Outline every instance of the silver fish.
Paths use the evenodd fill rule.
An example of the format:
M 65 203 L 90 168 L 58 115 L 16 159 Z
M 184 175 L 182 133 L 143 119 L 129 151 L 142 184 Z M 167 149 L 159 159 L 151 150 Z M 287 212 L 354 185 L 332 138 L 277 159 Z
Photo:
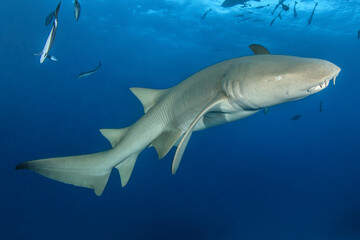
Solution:
M 86 72 L 82 72 L 75 78 L 79 78 L 86 77 L 93 74 L 98 71 L 101 66 L 101 62 L 99 62 L 99 65 L 94 69 Z
M 81 6 L 78 0 L 74 0 L 74 7 L 73 5 L 74 11 L 74 16 L 76 20 L 77 22 L 80 16 Z

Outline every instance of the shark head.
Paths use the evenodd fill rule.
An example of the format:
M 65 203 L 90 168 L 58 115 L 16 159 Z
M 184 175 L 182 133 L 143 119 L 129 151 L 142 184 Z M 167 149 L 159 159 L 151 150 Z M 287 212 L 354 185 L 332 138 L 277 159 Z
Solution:
M 231 66 L 231 70 L 224 78 L 224 89 L 229 98 L 244 109 L 259 109 L 290 101 L 298 100 L 325 89 L 329 84 L 332 79 L 335 85 L 335 80 L 341 69 L 330 62 L 318 59 L 276 55 L 258 55 L 251 56 Z

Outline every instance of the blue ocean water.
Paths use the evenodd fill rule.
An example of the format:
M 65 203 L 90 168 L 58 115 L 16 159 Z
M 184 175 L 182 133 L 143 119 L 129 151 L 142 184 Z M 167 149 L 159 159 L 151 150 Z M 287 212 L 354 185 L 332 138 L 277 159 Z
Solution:
M 271 27 L 270 23 L 279 12 L 271 13 L 278 2 L 273 0 L 250 1 L 244 9 L 241 4 L 230 8 L 221 7 L 222 0 L 123 0 L 81 1 L 81 18 L 76 22 L 73 15 L 73 1 L 62 0 L 56 37 L 50 53 L 60 60 L 54 63 L 47 58 L 42 65 L 33 53 L 41 51 L 51 28 L 44 25 L 45 18 L 58 4 L 57 0 L 41 1 L 0 1 L 0 110 L 0 239 L 225 239 L 284 239 L 349 240 L 360 239 L 360 131 L 359 95 L 360 40 L 356 39 L 360 26 L 360 0 L 319 0 L 310 27 L 308 21 L 314 6 L 315 1 L 301 1 L 296 5 L 298 17 L 293 14 L 294 1 L 287 0 L 290 10 L 281 12 L 282 19 L 277 19 Z M 176 175 L 171 175 L 171 165 L 174 149 L 162 160 L 158 160 L 154 149 L 148 149 L 140 154 L 128 185 L 122 189 L 117 171 L 113 170 L 103 195 L 99 198 L 90 190 L 56 182 L 29 171 L 15 171 L 15 166 L 21 162 L 42 158 L 83 154 L 108 150 L 111 146 L 98 130 L 102 128 L 121 128 L 133 124 L 143 113 L 142 105 L 129 91 L 128 87 L 168 88 L 207 66 L 234 57 L 253 55 L 248 45 L 254 43 L 262 44 L 272 53 L 326 59 L 342 68 L 334 86 L 304 99 L 272 107 L 267 115 L 260 112 L 248 118 L 193 134 Z M 99 61 L 103 63 L 99 71 L 87 78 L 75 79 L 79 73 L 96 67 Z M 253 18 L 246 20 L 234 16 L 245 13 Z M 213 8 L 202 21 L 202 16 L 209 8 Z M 301 115 L 300 119 L 292 121 L 294 115 Z M 318 112 L 320 100 L 324 111 Z

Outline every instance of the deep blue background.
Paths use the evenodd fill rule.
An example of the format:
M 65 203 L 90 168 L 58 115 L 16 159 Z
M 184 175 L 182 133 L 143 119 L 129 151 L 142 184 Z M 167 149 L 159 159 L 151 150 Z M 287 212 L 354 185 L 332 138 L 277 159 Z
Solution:
M 306 24 L 315 2 L 307 1 L 298 4 L 299 19 L 295 19 L 291 9 L 270 27 L 271 13 L 277 1 L 265 0 L 252 6 L 270 3 L 270 7 L 262 9 L 220 8 L 221 1 L 167 1 L 163 0 L 123 1 L 108 0 L 98 1 L 82 1 L 82 11 L 79 21 L 75 23 L 71 1 L 64 0 L 60 10 L 58 32 L 51 53 L 60 60 L 55 63 L 47 60 L 41 65 L 38 57 L 31 54 L 41 51 L 51 27 L 44 27 L 45 16 L 55 8 L 58 1 L 0 1 L 0 239 L 239 239 L 336 239 L 347 240 L 360 239 L 360 132 L 359 93 L 360 43 L 357 39 L 357 32 L 360 27 L 360 1 L 320 0 L 311 25 Z M 173 151 L 159 162 L 154 149 L 145 150 L 139 157 L 130 181 L 122 189 L 118 174 L 114 169 L 102 197 L 98 197 L 90 190 L 56 182 L 29 171 L 15 171 L 14 166 L 23 161 L 56 156 L 74 155 L 102 151 L 111 147 L 97 129 L 104 128 L 121 128 L 131 124 L 142 115 L 142 106 L 127 88 L 132 87 L 166 88 L 174 85 L 204 67 L 229 58 L 252 54 L 247 46 L 252 43 L 264 44 L 273 54 L 283 54 L 327 59 L 342 68 L 335 86 L 331 85 L 325 90 L 306 99 L 273 107 L 266 116 L 261 112 L 249 118 L 193 134 L 177 174 L 173 177 L 170 170 Z M 234 15 L 253 10 L 255 18 L 265 22 L 238 22 Z M 103 63 L 99 72 L 87 78 L 74 79 L 81 71 L 96 67 L 100 59 Z M 214 8 L 203 21 L 199 18 L 210 7 Z M 303 117 L 296 121 L 289 120 L 296 113 Z M 319 112 L 319 102 L 323 100 L 323 112 Z

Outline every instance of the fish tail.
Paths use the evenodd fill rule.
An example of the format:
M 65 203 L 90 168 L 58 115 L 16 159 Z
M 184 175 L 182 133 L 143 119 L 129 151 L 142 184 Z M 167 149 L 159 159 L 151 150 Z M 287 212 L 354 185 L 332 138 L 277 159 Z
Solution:
M 96 195 L 100 196 L 105 188 L 113 166 L 108 164 L 114 161 L 114 154 L 112 154 L 112 150 L 93 154 L 66 157 L 50 158 L 24 162 L 16 166 L 16 169 L 27 169 L 54 180 L 73 185 L 93 189 Z
M 113 168 L 116 167 L 120 175 L 121 182 L 123 187 L 127 184 L 133 170 L 137 158 L 140 152 L 134 153 L 126 157 L 117 150 L 113 148 L 107 151 L 96 153 L 83 155 L 52 158 L 42 159 L 24 162 L 16 166 L 16 169 L 27 169 L 54 180 L 73 185 L 93 189 L 96 195 L 100 196 L 103 192 Z M 101 132 L 109 140 L 113 147 L 122 140 L 125 133 L 128 128 L 122 129 L 102 129 Z

